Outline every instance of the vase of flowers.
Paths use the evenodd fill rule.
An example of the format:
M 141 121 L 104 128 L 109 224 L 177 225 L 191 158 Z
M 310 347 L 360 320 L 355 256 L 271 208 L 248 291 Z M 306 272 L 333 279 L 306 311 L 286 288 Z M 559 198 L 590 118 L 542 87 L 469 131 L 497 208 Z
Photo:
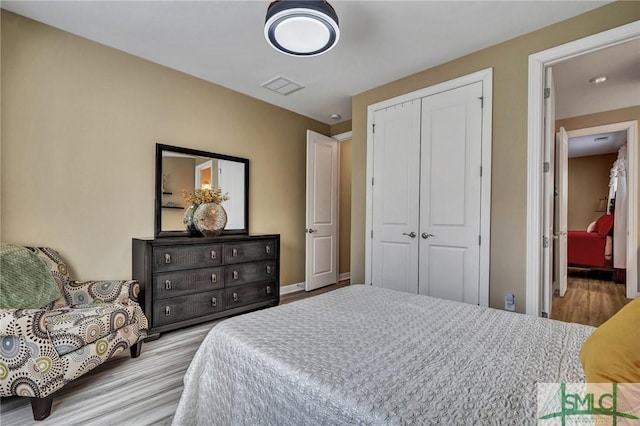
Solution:
M 229 199 L 228 193 L 223 194 L 220 188 L 211 189 L 209 188 L 203 188 L 190 191 L 183 191 L 183 197 L 189 206 L 185 212 L 183 222 L 187 230 L 194 235 L 201 235 L 209 237 L 219 236 L 225 227 L 227 222 L 227 215 L 225 210 L 221 203 Z

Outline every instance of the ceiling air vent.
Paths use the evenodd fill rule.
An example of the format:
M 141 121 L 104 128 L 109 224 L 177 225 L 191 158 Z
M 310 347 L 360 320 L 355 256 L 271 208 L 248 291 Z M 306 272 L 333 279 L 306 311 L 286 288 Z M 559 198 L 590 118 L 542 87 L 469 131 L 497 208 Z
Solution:
M 268 89 L 283 95 L 288 95 L 299 90 L 305 87 L 287 78 L 279 76 L 272 79 L 267 82 L 262 84 L 262 86 Z
M 594 138 L 594 142 L 605 142 L 609 140 L 611 138 L 608 136 L 602 136 Z

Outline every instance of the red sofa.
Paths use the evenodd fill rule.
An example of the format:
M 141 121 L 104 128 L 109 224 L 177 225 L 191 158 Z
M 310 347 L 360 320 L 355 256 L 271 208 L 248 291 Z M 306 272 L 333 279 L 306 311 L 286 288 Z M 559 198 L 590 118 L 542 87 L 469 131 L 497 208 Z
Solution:
M 614 216 L 605 214 L 600 217 L 597 221 L 593 232 L 581 231 L 568 231 L 568 264 L 573 265 L 600 267 L 608 266 L 605 257 L 606 236 L 612 232 L 614 221 Z

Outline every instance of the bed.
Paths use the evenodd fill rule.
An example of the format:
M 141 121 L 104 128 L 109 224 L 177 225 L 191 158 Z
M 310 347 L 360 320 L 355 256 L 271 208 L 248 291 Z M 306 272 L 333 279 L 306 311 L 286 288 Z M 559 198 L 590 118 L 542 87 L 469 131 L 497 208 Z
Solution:
M 173 425 L 325 424 L 336 425 L 379 424 L 536 424 L 536 384 L 544 382 L 583 382 L 585 377 L 578 357 L 582 345 L 595 329 L 588 326 L 567 323 L 363 285 L 351 286 L 292 303 L 228 319 L 214 327 L 202 343 L 184 378 L 185 387 L 174 420 Z
M 567 261 L 569 265 L 576 266 L 613 269 L 612 254 L 612 250 L 613 242 L 612 237 L 614 221 L 614 215 L 604 214 L 585 231 L 568 231 L 567 252 Z

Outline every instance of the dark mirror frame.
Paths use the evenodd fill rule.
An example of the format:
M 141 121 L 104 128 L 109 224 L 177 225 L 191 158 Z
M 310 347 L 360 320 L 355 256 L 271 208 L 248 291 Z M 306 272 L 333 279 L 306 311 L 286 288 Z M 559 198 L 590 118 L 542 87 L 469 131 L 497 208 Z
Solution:
M 155 181 L 155 238 L 164 237 L 193 236 L 187 231 L 162 231 L 162 210 L 161 206 L 162 194 L 162 166 L 163 152 L 167 151 L 200 157 L 206 157 L 216 159 L 225 160 L 243 163 L 244 167 L 245 200 L 244 207 L 244 228 L 241 229 L 223 230 L 222 235 L 248 234 L 249 226 L 249 159 L 204 151 L 156 143 L 156 150 Z

